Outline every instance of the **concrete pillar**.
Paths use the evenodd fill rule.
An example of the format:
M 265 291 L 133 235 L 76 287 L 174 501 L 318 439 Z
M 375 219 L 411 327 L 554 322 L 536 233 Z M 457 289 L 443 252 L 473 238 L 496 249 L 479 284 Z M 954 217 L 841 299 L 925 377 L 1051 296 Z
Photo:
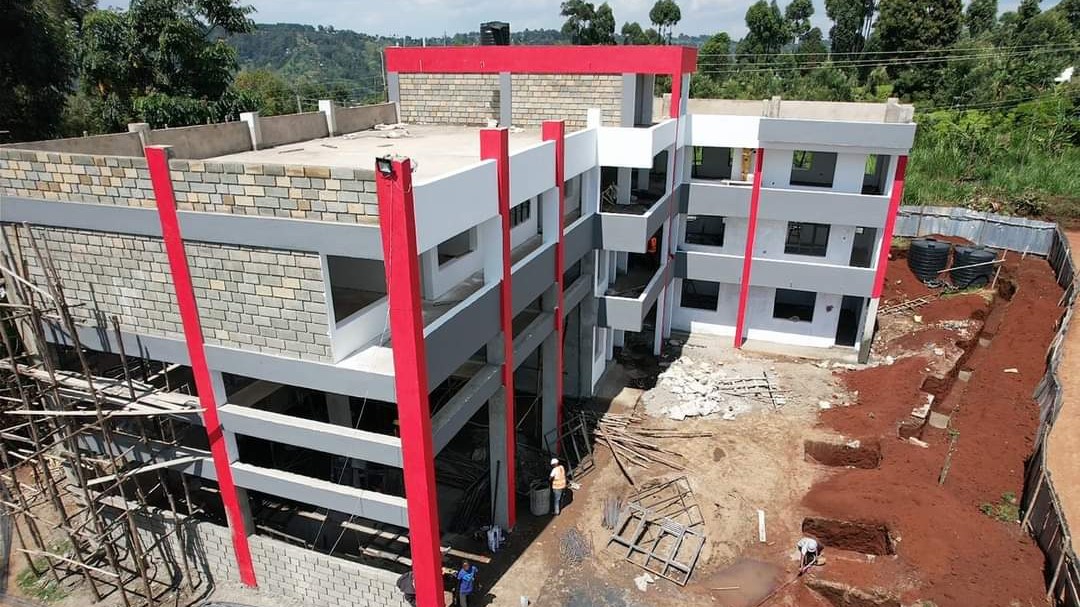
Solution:
M 250 502 L 246 489 L 236 486 L 236 492 L 245 533 L 249 535 L 255 534 L 255 526 L 250 508 Z M 225 405 L 228 401 L 222 373 L 211 370 L 210 375 L 215 401 L 221 405 Z M 226 427 L 222 426 L 222 435 L 225 442 L 226 450 L 230 464 L 239 461 L 239 457 L 235 434 Z
M 631 127 L 635 126 L 635 113 L 637 102 L 637 75 L 632 73 L 622 74 L 622 91 L 620 107 L 620 126 L 625 127 Z
M 556 434 L 558 422 L 558 400 L 557 376 L 559 371 L 557 361 L 558 349 L 562 346 L 559 342 L 557 331 L 553 331 L 544 341 L 541 346 L 542 392 L 541 403 L 542 407 L 541 420 L 541 426 L 545 443 L 553 438 Z M 549 450 L 554 451 L 554 444 L 545 444 Z
M 130 123 L 127 125 L 129 133 L 137 133 L 140 139 L 142 148 L 150 144 L 149 140 L 149 136 L 151 128 L 149 124 L 144 122 L 139 123 Z
M 319 110 L 323 113 L 327 122 L 329 136 L 333 136 L 339 134 L 336 124 L 336 106 L 333 100 L 319 100 L 318 105 Z
M 561 345 L 563 352 L 565 381 L 564 382 L 564 395 L 575 398 L 581 396 L 581 368 L 580 355 L 583 337 L 580 331 L 580 308 L 576 307 L 565 316 L 564 341 Z
M 599 128 L 602 124 L 602 111 L 598 108 L 587 109 L 586 116 L 586 122 L 587 128 Z
M 244 112 L 240 114 L 240 119 L 248 125 L 253 150 L 257 150 L 263 148 L 259 112 Z
M 623 205 L 630 204 L 631 200 L 632 176 L 632 168 L 620 167 L 617 170 L 617 195 L 616 202 Z
M 858 351 L 858 362 L 865 364 L 869 359 L 876 321 L 876 316 L 879 305 L 879 298 L 869 298 L 863 307 L 859 324 L 859 334 L 857 335 Z
M 509 497 L 514 489 L 508 486 L 508 468 L 505 455 L 508 447 L 507 401 L 505 389 L 500 387 L 496 393 L 488 402 L 490 480 L 492 492 L 492 508 L 494 524 L 506 529 L 510 529 Z
M 508 72 L 499 72 L 500 99 L 499 122 L 499 127 L 510 127 L 512 123 L 512 74 Z
M 401 122 L 400 95 L 400 78 L 398 73 L 386 73 L 387 101 L 395 104 L 396 118 L 397 122 Z

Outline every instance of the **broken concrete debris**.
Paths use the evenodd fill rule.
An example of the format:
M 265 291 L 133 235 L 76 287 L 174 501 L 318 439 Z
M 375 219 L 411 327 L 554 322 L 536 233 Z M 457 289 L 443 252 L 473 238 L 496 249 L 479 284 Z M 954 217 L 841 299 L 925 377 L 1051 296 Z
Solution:
M 673 362 L 658 377 L 657 386 L 673 396 L 676 402 L 669 404 L 659 402 L 660 398 L 648 392 L 644 399 L 655 406 L 649 408 L 662 415 L 678 421 L 688 418 L 719 414 L 726 420 L 732 420 L 740 415 L 754 410 L 756 404 L 765 403 L 775 409 L 786 404 L 784 393 L 770 372 L 765 371 L 755 375 L 725 370 L 722 364 L 714 364 L 707 362 L 697 362 L 684 355 Z

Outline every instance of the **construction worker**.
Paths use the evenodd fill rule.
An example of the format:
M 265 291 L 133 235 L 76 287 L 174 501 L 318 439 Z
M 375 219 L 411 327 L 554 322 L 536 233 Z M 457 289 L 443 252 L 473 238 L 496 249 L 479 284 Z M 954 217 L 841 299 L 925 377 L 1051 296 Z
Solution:
M 403 595 L 404 600 L 411 606 L 415 606 L 417 604 L 416 599 L 416 592 L 413 575 L 413 571 L 409 570 L 398 578 L 396 585 Z
M 815 539 L 808 537 L 803 537 L 797 543 L 797 548 L 800 553 L 801 559 L 799 574 L 800 576 L 816 564 L 818 559 L 821 548 L 819 544 Z
M 559 516 L 562 496 L 567 484 L 566 475 L 566 471 L 557 458 L 552 458 L 550 462 L 551 466 L 551 470 L 549 477 L 553 494 L 554 506 L 554 515 Z
M 475 586 L 477 569 L 466 560 L 463 559 L 461 569 L 457 572 L 456 577 L 458 584 L 457 595 L 458 605 L 461 607 L 468 607 L 469 596 L 473 593 Z

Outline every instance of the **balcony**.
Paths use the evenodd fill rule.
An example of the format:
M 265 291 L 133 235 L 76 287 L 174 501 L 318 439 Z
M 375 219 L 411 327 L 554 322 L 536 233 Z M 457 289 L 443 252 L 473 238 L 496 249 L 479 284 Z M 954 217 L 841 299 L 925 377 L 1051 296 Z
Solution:
M 600 127 L 598 134 L 598 164 L 602 166 L 612 166 L 648 169 L 652 167 L 654 157 L 660 152 L 674 145 L 676 140 L 677 128 L 676 120 L 669 119 L 648 127 Z
M 662 225 L 672 212 L 672 207 L 676 198 L 673 192 L 660 195 L 647 192 L 639 197 L 638 201 L 629 205 L 605 205 L 605 210 L 599 213 L 601 225 L 601 249 L 637 253 L 645 253 L 647 249 L 647 241 Z
M 665 285 L 670 283 L 673 273 L 673 264 L 667 264 L 657 269 L 650 277 L 646 272 L 632 269 L 627 273 L 618 277 L 614 284 L 610 286 L 606 294 L 598 299 L 598 323 L 609 328 L 635 332 L 641 331 L 644 319 L 660 294 Z

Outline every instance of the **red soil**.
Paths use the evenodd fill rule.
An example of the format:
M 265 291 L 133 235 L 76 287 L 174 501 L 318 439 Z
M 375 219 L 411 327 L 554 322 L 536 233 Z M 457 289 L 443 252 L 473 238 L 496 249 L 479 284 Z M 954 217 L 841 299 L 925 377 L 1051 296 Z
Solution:
M 1014 523 L 1001 522 L 978 511 L 981 503 L 997 503 L 1005 492 L 1022 493 L 1024 459 L 1030 455 L 1039 415 L 1031 396 L 1045 369 L 1045 353 L 1062 310 L 1056 306 L 1061 293 L 1044 259 L 1010 260 L 1002 274 L 1011 277 L 1019 287 L 1012 301 L 997 300 L 996 305 L 1006 306 L 1004 320 L 988 348 L 978 347 L 965 365 L 974 369 L 970 382 L 954 382 L 952 390 L 964 390 L 950 424 L 959 436 L 945 485 L 937 485 L 948 447 L 948 435 L 937 430 L 924 437 L 931 445 L 925 449 L 896 439 L 895 427 L 916 405 L 927 359 L 921 356 L 902 360 L 893 365 L 845 373 L 842 377 L 851 389 L 859 390 L 858 406 L 823 411 L 820 422 L 850 437 L 882 440 L 883 460 L 881 468 L 845 470 L 815 485 L 804 501 L 811 511 L 830 518 L 888 524 L 896 541 L 898 564 L 889 564 L 912 571 L 912 578 L 890 582 L 877 563 L 856 567 L 824 567 L 819 576 L 860 587 L 881 586 L 895 591 L 904 602 L 927 598 L 940 607 L 1007 606 L 1014 600 L 1023 605 L 1045 605 L 1044 558 L 1032 540 Z M 967 297 L 953 297 L 934 303 L 941 318 L 965 319 L 979 308 Z M 889 277 L 907 273 L 905 260 L 890 261 Z M 1005 368 L 1018 368 L 1018 374 L 1002 373 Z

